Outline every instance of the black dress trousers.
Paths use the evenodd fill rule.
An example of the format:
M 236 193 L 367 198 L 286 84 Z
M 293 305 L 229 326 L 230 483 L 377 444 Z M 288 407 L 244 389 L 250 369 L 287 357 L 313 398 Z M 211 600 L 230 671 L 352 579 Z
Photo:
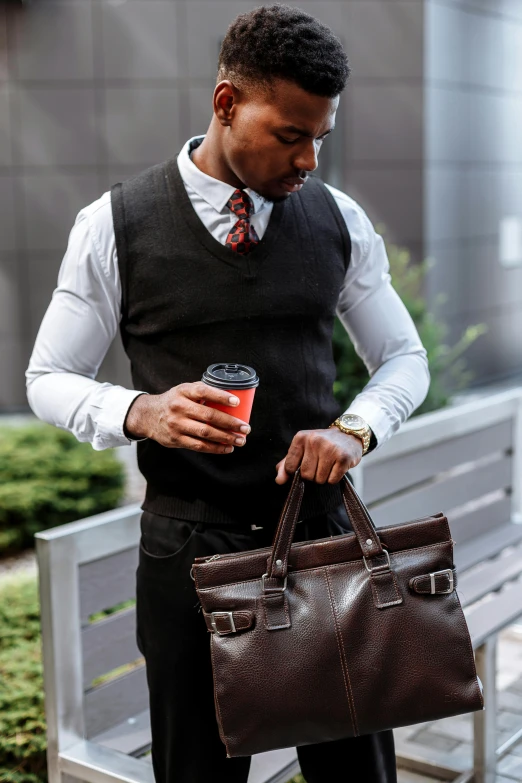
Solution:
M 139 648 L 145 658 L 149 690 L 152 733 L 152 759 L 156 783 L 247 783 L 251 757 L 226 757 L 225 747 L 219 736 L 215 713 L 209 635 L 201 612 L 190 570 L 194 557 L 248 550 L 271 545 L 273 532 L 265 528 L 259 530 L 195 523 L 144 512 L 142 516 L 139 564 L 137 572 L 137 639 Z M 390 730 L 371 735 L 297 747 L 297 751 L 303 777 L 309 783 L 396 783 L 396 766 L 393 735 Z M 337 510 L 297 523 L 294 541 L 311 540 L 331 535 L 337 535 L 351 529 L 343 506 Z

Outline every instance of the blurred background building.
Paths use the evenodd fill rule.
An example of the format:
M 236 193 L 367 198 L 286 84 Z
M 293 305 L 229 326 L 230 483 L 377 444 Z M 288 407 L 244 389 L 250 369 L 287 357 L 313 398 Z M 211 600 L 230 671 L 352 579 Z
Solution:
M 321 174 L 326 181 L 345 190 L 363 205 L 374 222 L 386 226 L 386 238 L 409 248 L 414 258 L 432 257 L 437 260 L 427 282 L 427 295 L 433 303 L 440 291 L 448 297 L 438 310 L 455 336 L 469 323 L 486 323 L 490 330 L 472 347 L 468 357 L 477 383 L 510 377 L 522 370 L 522 0 L 298 0 L 297 5 L 329 24 L 345 44 L 353 69 L 352 81 L 341 100 L 335 132 L 322 148 Z M 24 373 L 39 324 L 49 302 L 70 231 L 78 211 L 122 179 L 175 154 L 189 136 L 205 132 L 209 122 L 218 50 L 227 26 L 238 13 L 262 3 L 237 0 L 12 0 L 0 0 L 0 411 L 26 408 Z M 113 346 L 100 372 L 100 379 L 129 384 L 126 359 L 118 343 Z

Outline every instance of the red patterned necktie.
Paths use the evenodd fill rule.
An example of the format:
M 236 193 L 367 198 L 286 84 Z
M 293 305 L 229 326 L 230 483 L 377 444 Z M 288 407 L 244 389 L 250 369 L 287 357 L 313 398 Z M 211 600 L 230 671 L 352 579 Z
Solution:
M 250 215 L 253 209 L 253 204 L 251 199 L 247 193 L 237 188 L 230 199 L 228 200 L 227 205 L 238 219 L 226 239 L 225 246 L 240 254 L 244 255 L 248 253 L 259 243 L 259 239 L 254 228 L 250 223 Z

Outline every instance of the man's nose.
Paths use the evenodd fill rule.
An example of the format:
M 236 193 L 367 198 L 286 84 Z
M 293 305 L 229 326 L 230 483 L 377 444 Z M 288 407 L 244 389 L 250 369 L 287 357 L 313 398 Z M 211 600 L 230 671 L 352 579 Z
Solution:
M 306 147 L 300 151 L 294 160 L 294 166 L 297 172 L 298 170 L 301 176 L 303 171 L 306 173 L 314 171 L 318 167 L 317 148 L 314 140 L 310 140 Z

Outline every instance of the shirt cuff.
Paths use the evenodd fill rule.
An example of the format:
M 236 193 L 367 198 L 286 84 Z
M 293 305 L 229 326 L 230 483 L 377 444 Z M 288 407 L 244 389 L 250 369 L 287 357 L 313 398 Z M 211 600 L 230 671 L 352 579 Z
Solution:
M 105 394 L 103 407 L 98 413 L 96 430 L 92 445 L 95 450 L 102 450 L 124 445 L 130 445 L 133 441 L 124 433 L 124 424 L 129 408 L 136 398 L 145 392 L 137 390 L 131 390 L 118 386 L 114 386 Z
M 372 438 L 370 449 L 372 450 L 381 445 L 388 438 L 390 427 L 389 416 L 380 406 L 369 400 L 359 399 L 355 399 L 345 412 L 358 415 L 364 419 L 371 429 L 376 441 Z

